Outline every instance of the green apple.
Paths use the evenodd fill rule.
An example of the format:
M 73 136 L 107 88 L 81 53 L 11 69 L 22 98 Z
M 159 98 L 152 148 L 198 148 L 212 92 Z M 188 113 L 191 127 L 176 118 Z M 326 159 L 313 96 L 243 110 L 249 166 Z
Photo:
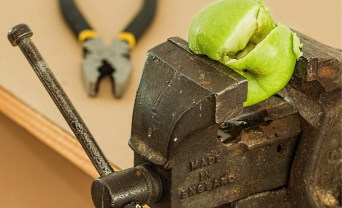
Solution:
M 262 2 L 254 0 L 221 0 L 213 3 L 202 10 L 195 18 L 190 26 L 189 35 L 189 47 L 195 54 L 204 54 L 213 59 L 219 61 L 247 78 L 248 82 L 248 91 L 247 100 L 243 106 L 253 105 L 266 99 L 282 89 L 288 82 L 292 75 L 297 60 L 301 55 L 300 49 L 301 45 L 298 36 L 285 26 L 280 24 L 276 27 L 268 11 L 268 9 Z

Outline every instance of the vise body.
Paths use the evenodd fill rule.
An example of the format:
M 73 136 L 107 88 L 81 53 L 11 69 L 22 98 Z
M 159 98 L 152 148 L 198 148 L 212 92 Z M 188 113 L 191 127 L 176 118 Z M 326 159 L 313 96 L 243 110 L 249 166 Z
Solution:
M 188 48 L 187 42 L 179 38 L 171 38 L 166 42 L 155 47 L 148 52 L 135 103 L 133 118 L 132 133 L 129 144 L 135 153 L 135 166 L 150 162 L 157 170 L 163 183 L 163 193 L 160 201 L 150 207 L 163 208 L 172 207 L 185 208 L 234 207 L 238 208 L 251 207 L 341 207 L 341 51 L 321 44 L 303 35 L 299 34 L 304 45 L 303 49 L 304 55 L 297 63 L 294 76 L 286 87 L 276 95 L 259 104 L 244 109 L 242 105 L 246 99 L 247 83 L 246 79 L 225 66 L 204 56 L 194 55 Z

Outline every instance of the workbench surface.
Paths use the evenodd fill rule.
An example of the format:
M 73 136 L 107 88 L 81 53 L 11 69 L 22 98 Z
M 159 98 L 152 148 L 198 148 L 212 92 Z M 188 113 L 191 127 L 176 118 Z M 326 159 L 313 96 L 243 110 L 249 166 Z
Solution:
M 81 78 L 80 62 L 82 57 L 82 49 L 61 16 L 57 0 L 53 1 L 39 0 L 1 0 L 0 7 L 0 38 L 0 111 L 22 126 L 37 138 L 49 146 L 92 177 L 98 176 L 95 170 L 77 142 L 68 126 L 24 57 L 19 48 L 12 48 L 6 37 L 7 31 L 16 24 L 25 23 L 29 25 L 34 33 L 32 39 L 89 128 L 109 160 L 119 168 L 125 169 L 133 165 L 133 153 L 127 144 L 130 136 L 132 114 L 136 91 L 145 60 L 146 51 L 173 36 L 179 36 L 183 39 L 187 39 L 188 28 L 193 18 L 200 9 L 214 0 L 161 0 L 158 5 L 156 17 L 151 26 L 143 36 L 131 54 L 131 58 L 134 66 L 131 83 L 122 100 L 114 99 L 111 92 L 111 84 L 108 78 L 101 81 L 99 93 L 96 98 L 91 98 L 86 95 Z M 341 49 L 341 1 L 335 0 L 328 3 L 323 0 L 299 0 L 279 1 L 265 0 L 276 23 L 280 22 L 326 44 Z M 96 1 L 88 0 L 76 0 L 78 6 L 93 28 L 97 30 L 99 34 L 107 45 L 125 27 L 142 5 L 142 1 L 132 0 L 119 1 L 107 0 Z

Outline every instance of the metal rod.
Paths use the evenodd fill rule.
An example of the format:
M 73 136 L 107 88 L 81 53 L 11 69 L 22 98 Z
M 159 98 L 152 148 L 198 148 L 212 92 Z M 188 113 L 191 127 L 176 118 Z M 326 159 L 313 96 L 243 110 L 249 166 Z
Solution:
M 13 46 L 19 46 L 21 50 L 34 70 L 53 100 L 75 135 L 100 175 L 104 176 L 114 172 L 113 168 L 111 166 L 90 132 L 71 102 L 51 71 L 49 67 L 30 38 L 34 34 L 26 24 L 21 24 L 12 28 L 8 33 L 8 38 Z

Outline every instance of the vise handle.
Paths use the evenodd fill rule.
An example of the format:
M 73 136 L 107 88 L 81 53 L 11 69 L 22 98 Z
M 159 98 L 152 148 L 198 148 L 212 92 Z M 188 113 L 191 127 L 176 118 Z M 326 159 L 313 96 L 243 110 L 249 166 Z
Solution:
M 103 207 L 103 206 L 116 208 L 127 207 L 131 207 L 131 202 L 136 202 L 137 198 L 139 203 L 153 203 L 159 200 L 161 193 L 161 183 L 157 172 L 147 164 L 136 167 L 120 172 L 115 172 L 108 161 L 81 117 L 49 68 L 47 64 L 30 38 L 34 34 L 26 24 L 19 24 L 11 29 L 8 33 L 8 39 L 13 46 L 19 46 L 25 56 L 65 119 L 96 169 L 101 176 L 101 178 L 95 180 L 93 184 L 92 191 L 93 200 L 96 207 Z M 113 191 L 118 192 L 116 198 L 112 197 Z M 128 188 L 131 194 L 122 193 Z M 113 177 L 121 180 L 112 180 Z

